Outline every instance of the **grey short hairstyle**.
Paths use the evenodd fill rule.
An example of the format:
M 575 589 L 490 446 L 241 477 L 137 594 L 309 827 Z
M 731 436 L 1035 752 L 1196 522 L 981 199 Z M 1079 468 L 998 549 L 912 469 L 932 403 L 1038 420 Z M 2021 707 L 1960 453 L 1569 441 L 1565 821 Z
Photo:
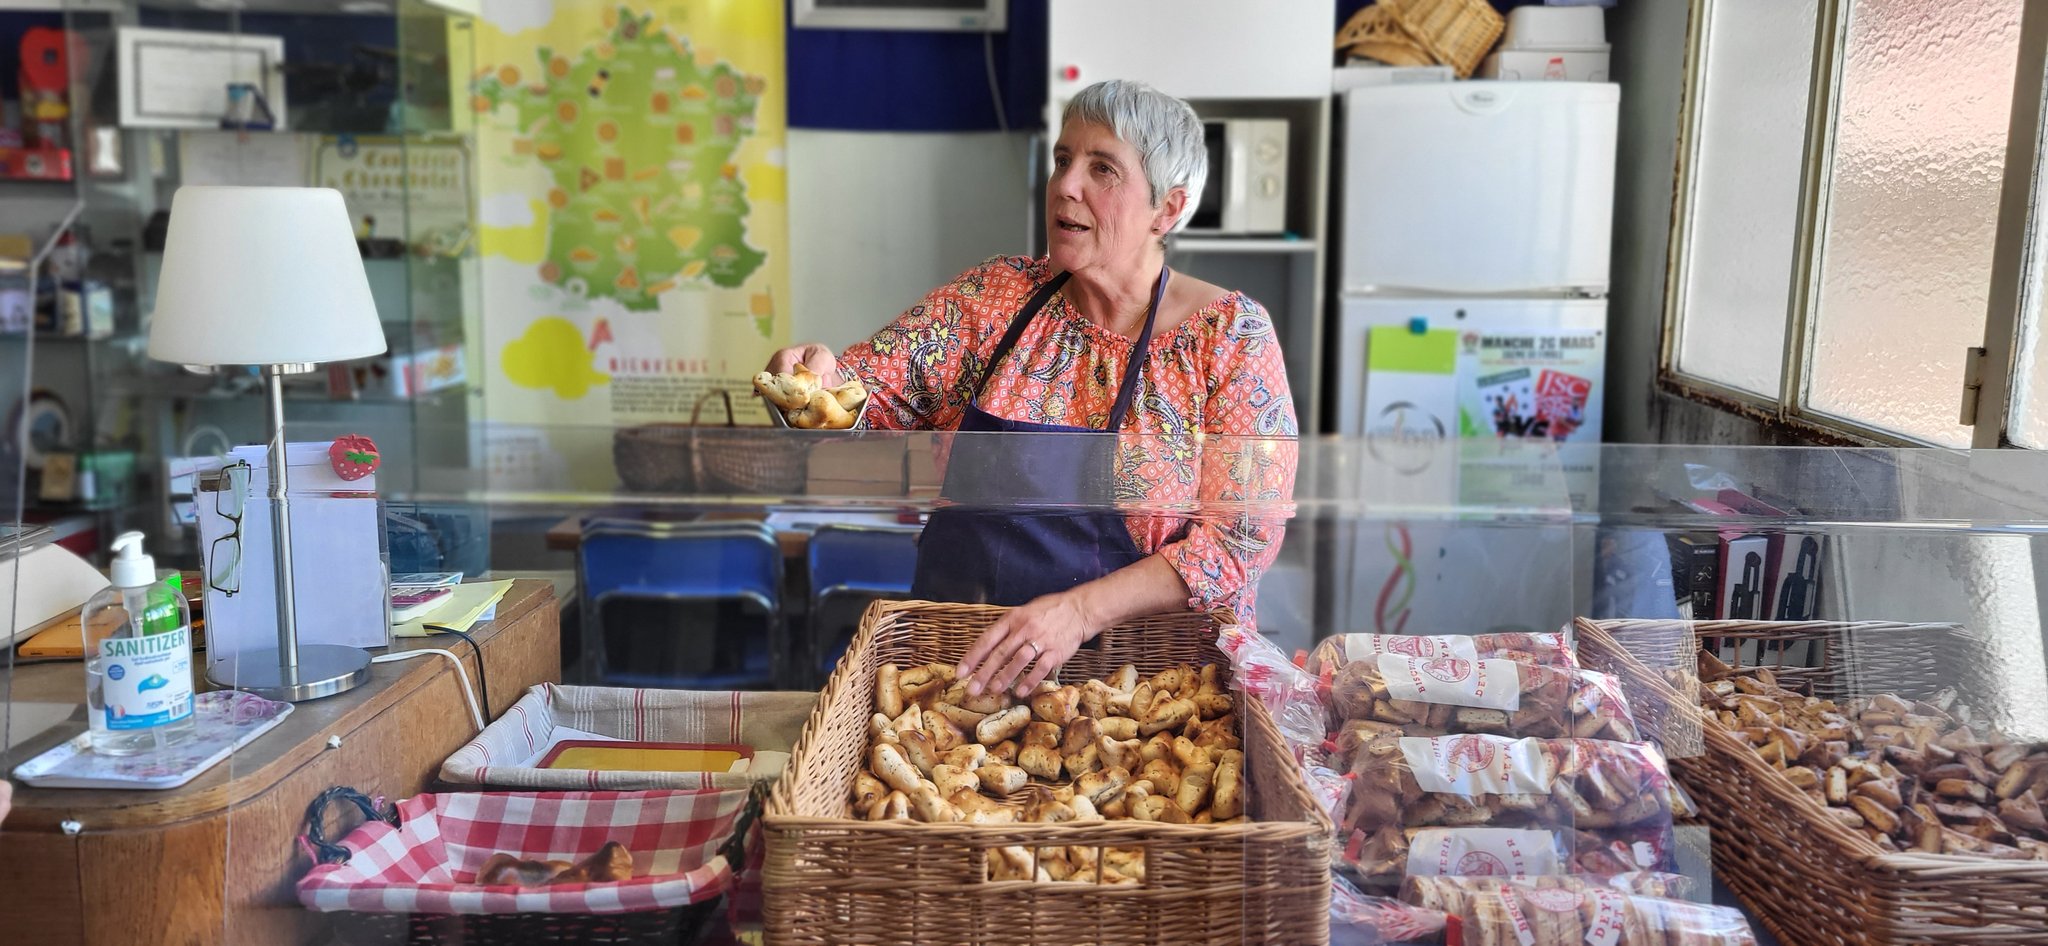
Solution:
M 1156 207 L 1173 187 L 1183 188 L 1187 195 L 1185 208 L 1170 230 L 1178 231 L 1186 226 L 1200 200 L 1208 170 L 1202 123 L 1194 110 L 1183 100 L 1161 92 L 1139 81 L 1112 79 L 1087 86 L 1064 106 L 1062 123 L 1078 120 L 1105 126 L 1137 151 L 1151 189 L 1151 201 Z

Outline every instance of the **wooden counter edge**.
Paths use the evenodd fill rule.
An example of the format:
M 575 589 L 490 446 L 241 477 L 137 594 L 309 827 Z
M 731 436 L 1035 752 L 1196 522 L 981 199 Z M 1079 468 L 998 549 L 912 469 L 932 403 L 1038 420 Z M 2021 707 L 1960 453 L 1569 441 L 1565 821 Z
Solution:
M 188 785 L 163 791 L 71 789 L 39 789 L 17 784 L 12 811 L 5 826 L 8 833 L 59 832 L 64 821 L 89 818 L 94 829 L 156 828 L 215 815 L 266 791 L 327 749 L 323 733 L 353 731 L 362 721 L 378 714 L 430 683 L 446 665 L 440 658 L 427 657 L 372 667 L 373 680 L 359 692 L 329 698 L 340 712 L 311 726 L 292 727 L 300 713 L 323 708 L 321 700 L 300 705 L 281 727 L 262 736 L 251 747 L 293 728 L 315 730 L 253 769 L 235 772 L 232 759 L 223 762 Z M 495 638 L 502 629 L 517 625 L 537 608 L 554 605 L 553 584 L 540 579 L 518 579 L 502 601 L 496 619 L 473 634 L 481 645 Z M 459 655 L 475 685 L 475 659 L 458 637 L 399 638 L 386 653 L 441 647 Z M 381 672 L 398 674 L 386 683 L 374 678 Z

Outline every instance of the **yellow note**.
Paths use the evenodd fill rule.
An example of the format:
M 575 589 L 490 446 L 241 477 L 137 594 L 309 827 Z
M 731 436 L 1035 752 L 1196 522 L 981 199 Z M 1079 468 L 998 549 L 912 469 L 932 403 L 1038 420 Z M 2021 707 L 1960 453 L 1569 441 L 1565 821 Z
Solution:
M 428 616 L 394 626 L 392 632 L 396 637 L 426 637 L 438 632 L 436 629 L 444 627 L 466 632 L 479 620 L 482 614 L 503 598 L 512 586 L 512 580 L 464 583 L 456 586 L 450 598 Z M 435 629 L 427 627 L 430 622 Z

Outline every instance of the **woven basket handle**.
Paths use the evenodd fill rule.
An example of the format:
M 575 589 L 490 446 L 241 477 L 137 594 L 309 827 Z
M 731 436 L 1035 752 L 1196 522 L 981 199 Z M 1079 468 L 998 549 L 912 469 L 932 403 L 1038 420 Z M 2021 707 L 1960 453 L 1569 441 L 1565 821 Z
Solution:
M 750 829 L 764 809 L 773 782 L 756 782 L 751 788 L 748 799 L 735 823 L 734 831 L 727 841 L 717 851 L 726 858 L 736 883 L 739 875 L 746 867 L 745 843 Z
M 350 787 L 336 786 L 323 792 L 310 803 L 305 814 L 303 840 L 315 864 L 336 864 L 344 862 L 351 856 L 348 849 L 337 843 L 329 841 L 324 837 L 324 820 L 327 808 L 334 800 L 352 803 L 363 815 L 366 820 L 382 821 L 397 827 L 400 821 L 395 807 L 379 812 L 377 802 Z
M 689 426 L 694 427 L 698 426 L 701 411 L 706 402 L 715 397 L 720 398 L 723 402 L 727 417 L 724 426 L 729 427 L 736 427 L 737 425 L 730 393 L 721 387 L 708 392 L 701 396 L 694 405 L 690 417 Z

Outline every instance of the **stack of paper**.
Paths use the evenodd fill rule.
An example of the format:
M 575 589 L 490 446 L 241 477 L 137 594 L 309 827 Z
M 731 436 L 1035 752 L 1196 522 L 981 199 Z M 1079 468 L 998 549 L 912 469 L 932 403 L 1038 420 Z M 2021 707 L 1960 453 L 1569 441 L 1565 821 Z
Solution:
M 454 586 L 452 595 L 425 616 L 393 626 L 392 633 L 398 637 L 425 637 L 446 629 L 467 632 L 474 625 L 494 615 L 497 602 L 511 589 L 512 580 L 468 583 Z

